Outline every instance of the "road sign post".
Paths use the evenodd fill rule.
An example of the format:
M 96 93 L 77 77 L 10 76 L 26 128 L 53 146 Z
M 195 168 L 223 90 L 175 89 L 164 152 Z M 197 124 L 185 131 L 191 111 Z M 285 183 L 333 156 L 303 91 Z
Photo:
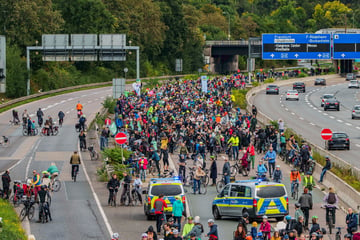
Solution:
M 124 160 L 123 157 L 123 143 L 124 145 L 127 141 L 127 137 L 125 133 L 121 132 L 120 132 L 116 134 L 115 137 L 115 142 L 120 145 L 121 145 L 121 158 L 122 162 Z
M 333 134 L 331 130 L 332 129 L 323 129 L 321 132 L 321 136 L 324 141 L 325 139 L 325 148 L 326 146 L 326 141 L 331 139 L 332 138 L 332 134 Z
M 262 59 L 267 60 L 280 60 L 295 59 L 293 60 L 302 59 L 315 59 L 322 60 L 331 58 L 331 34 L 262 34 Z

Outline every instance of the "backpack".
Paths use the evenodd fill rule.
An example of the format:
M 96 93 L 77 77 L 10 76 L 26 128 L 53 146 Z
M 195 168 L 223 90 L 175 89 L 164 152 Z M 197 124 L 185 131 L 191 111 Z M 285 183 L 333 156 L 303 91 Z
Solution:
M 336 198 L 335 193 L 329 193 L 328 196 L 327 202 L 330 204 L 335 204 L 336 202 Z

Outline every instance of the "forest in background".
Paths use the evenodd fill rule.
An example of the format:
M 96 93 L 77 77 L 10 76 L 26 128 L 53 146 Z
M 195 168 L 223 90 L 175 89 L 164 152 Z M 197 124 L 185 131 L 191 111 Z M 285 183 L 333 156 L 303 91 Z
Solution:
M 100 34 L 105 33 L 122 33 L 127 35 L 128 45 L 140 46 L 141 54 L 141 77 L 165 75 L 174 73 L 175 67 L 175 59 L 179 58 L 183 59 L 183 73 L 190 73 L 195 72 L 204 65 L 202 53 L 205 40 L 228 40 L 228 29 L 230 24 L 231 40 L 246 39 L 250 37 L 259 37 L 263 33 L 312 33 L 320 29 L 336 27 L 341 28 L 359 27 L 360 21 L 360 1 L 344 0 L 339 1 L 313 0 L 137 0 L 7 0 L 1 2 L 0 34 L 7 37 L 7 96 L 12 98 L 26 95 L 26 46 L 41 45 L 41 35 L 63 33 L 67 34 L 84 33 Z M 126 77 L 135 77 L 135 53 L 127 52 L 127 62 L 43 62 L 40 55 L 32 51 L 31 60 L 31 86 L 32 92 L 43 91 L 75 85 L 96 82 L 109 81 L 114 77 L 124 77 L 124 67 L 130 69 Z

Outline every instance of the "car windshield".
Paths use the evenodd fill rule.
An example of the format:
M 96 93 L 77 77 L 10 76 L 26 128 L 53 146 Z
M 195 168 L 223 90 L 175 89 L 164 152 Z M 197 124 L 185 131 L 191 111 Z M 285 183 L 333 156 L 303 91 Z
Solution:
M 294 83 L 294 85 L 303 85 L 305 84 L 301 82 L 298 82 Z
M 270 85 L 267 87 L 272 88 L 277 88 L 277 86 L 275 85 Z
M 166 196 L 174 196 L 182 194 L 182 190 L 180 185 L 172 184 L 168 185 L 158 185 L 152 186 L 150 194 L 154 196 L 160 196 L 158 195 L 163 194 Z
M 282 186 L 260 186 L 262 187 L 258 187 L 256 193 L 257 197 L 262 198 L 275 198 L 282 197 L 286 195 L 285 188 Z
M 331 99 L 327 99 L 326 102 L 331 102 L 332 103 L 337 102 L 337 100 L 333 98 L 329 98 Z
M 318 78 L 318 79 L 315 80 L 317 81 L 324 81 L 326 79 L 322 79 Z
M 288 93 L 293 94 L 299 93 L 295 90 L 289 90 Z
M 347 134 L 343 133 L 333 133 L 333 138 L 347 138 L 348 137 Z
M 360 106 L 354 106 L 354 110 L 360 110 Z
M 329 99 L 335 97 L 332 95 L 324 95 L 323 98 L 325 99 Z
M 350 83 L 355 84 L 359 83 L 358 82 L 357 80 L 351 80 Z

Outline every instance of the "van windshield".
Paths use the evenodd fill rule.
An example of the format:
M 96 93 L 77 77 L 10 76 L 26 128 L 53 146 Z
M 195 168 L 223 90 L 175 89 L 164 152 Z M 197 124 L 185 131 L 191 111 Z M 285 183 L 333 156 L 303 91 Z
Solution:
M 258 186 L 256 193 L 257 197 L 262 198 L 276 198 L 285 196 L 286 194 L 284 186 L 260 186 L 259 188 Z
M 161 194 L 163 194 L 165 196 L 174 196 L 182 194 L 182 190 L 180 185 L 172 184 L 170 185 L 158 185 L 152 186 L 150 194 L 154 196 L 158 196 Z

